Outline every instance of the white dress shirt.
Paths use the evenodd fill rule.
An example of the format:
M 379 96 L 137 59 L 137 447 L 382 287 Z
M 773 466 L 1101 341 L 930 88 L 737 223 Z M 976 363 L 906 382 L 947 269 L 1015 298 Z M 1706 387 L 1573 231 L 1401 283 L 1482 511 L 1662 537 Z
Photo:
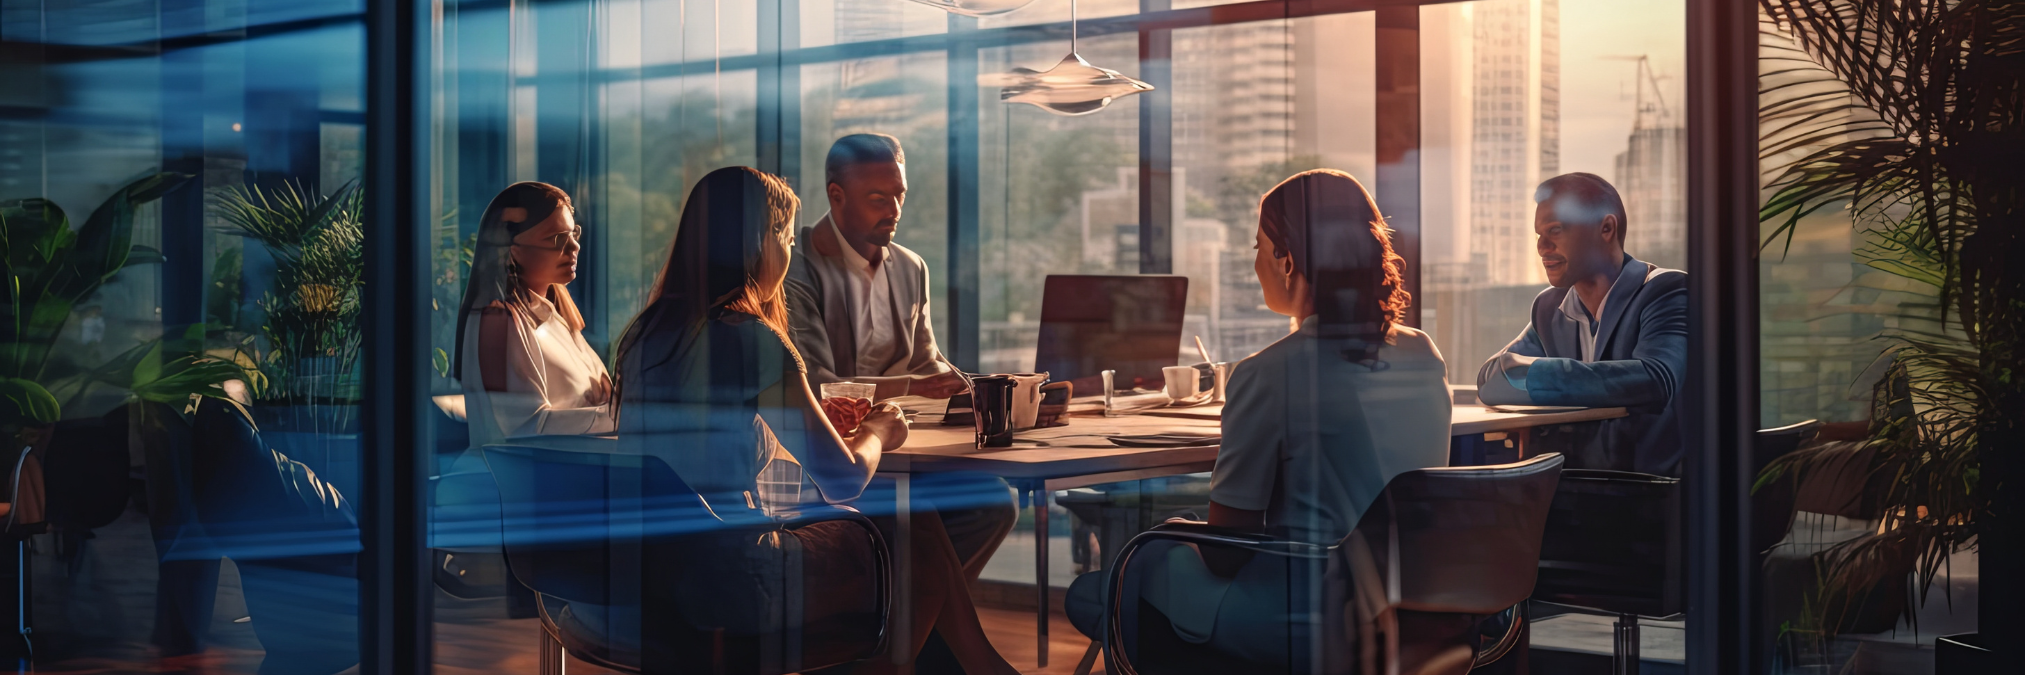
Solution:
M 845 296 L 857 349 L 856 373 L 867 376 L 907 375 L 907 364 L 899 358 L 898 342 L 901 338 L 894 329 L 900 324 L 895 315 L 893 294 L 886 264 L 892 257 L 891 252 L 885 252 L 881 264 L 875 266 L 858 253 L 843 237 L 840 230 L 833 226 L 830 230 L 843 253 L 841 257 L 851 273 L 852 283 L 845 285 Z

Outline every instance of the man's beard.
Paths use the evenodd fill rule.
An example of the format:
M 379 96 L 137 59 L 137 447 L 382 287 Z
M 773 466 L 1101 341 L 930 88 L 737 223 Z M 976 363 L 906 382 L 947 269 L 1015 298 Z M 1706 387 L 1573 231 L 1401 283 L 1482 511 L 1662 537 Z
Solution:
M 883 247 L 891 244 L 894 230 L 885 229 L 897 225 L 891 222 L 882 222 L 871 231 L 866 234 L 864 238 L 866 242 L 876 246 Z

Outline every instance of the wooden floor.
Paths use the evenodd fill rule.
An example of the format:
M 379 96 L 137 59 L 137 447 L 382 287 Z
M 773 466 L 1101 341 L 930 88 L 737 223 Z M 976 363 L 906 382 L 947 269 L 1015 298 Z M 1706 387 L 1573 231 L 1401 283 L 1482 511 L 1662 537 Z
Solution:
M 74 572 L 54 559 L 47 534 L 39 537 L 33 554 L 37 672 L 88 675 L 120 673 L 170 673 L 248 675 L 256 672 L 264 655 L 251 626 L 234 567 L 227 562 L 221 570 L 216 612 L 209 629 L 210 647 L 200 655 L 160 658 L 150 645 L 155 598 L 155 553 L 145 517 L 130 511 L 114 524 L 96 531 L 81 565 Z M 504 599 L 461 600 L 438 591 L 435 608 L 435 671 L 446 675 L 537 674 L 539 628 L 534 619 L 508 619 Z M 1035 620 L 1031 608 L 982 608 L 980 617 L 999 652 L 1023 673 L 1072 673 L 1088 642 L 1057 612 L 1051 625 L 1051 662 L 1047 669 L 1036 668 Z M 574 660 L 567 667 L 571 675 L 608 672 Z M 1025 600 L 1026 593 L 1001 590 L 1001 595 Z
M 457 620 L 447 616 L 439 604 L 436 638 L 436 672 L 447 675 L 476 675 L 494 673 L 534 673 L 538 671 L 533 643 L 539 630 L 531 620 L 498 619 Z M 995 647 L 1017 670 L 1028 675 L 1071 675 L 1089 643 L 1062 615 L 1054 613 L 1050 625 L 1051 658 L 1048 668 L 1037 667 L 1036 621 L 1031 609 L 980 608 L 980 618 Z M 603 675 L 612 671 L 570 658 L 566 668 L 569 675 Z M 1103 673 L 1102 657 L 1093 665 L 1093 672 Z

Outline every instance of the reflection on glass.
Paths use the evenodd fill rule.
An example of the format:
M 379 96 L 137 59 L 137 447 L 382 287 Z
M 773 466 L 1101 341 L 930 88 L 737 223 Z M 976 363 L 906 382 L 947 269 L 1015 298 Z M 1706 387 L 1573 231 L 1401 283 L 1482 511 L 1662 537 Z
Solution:
M 913 2 L 938 8 L 954 14 L 977 17 L 991 16 L 1009 13 L 1020 9 L 1032 3 L 1035 0 L 912 0 Z

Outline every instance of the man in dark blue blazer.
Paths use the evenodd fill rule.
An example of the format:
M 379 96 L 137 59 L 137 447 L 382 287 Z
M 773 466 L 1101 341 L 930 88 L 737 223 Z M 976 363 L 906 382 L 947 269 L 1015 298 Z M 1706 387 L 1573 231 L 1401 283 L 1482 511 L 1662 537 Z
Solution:
M 1677 402 L 1685 372 L 1688 303 L 1686 273 L 1642 262 L 1625 253 L 1626 211 L 1616 190 L 1599 176 L 1573 172 L 1544 181 L 1535 193 L 1537 249 L 1550 285 L 1533 302 L 1530 325 L 1512 342 L 1486 362 L 1478 374 L 1479 396 L 1483 403 L 1628 408 L 1628 417 L 1590 423 L 1544 427 L 1535 431 L 1536 450 L 1566 453 L 1569 468 L 1611 469 L 1677 476 L 1683 450 Z

